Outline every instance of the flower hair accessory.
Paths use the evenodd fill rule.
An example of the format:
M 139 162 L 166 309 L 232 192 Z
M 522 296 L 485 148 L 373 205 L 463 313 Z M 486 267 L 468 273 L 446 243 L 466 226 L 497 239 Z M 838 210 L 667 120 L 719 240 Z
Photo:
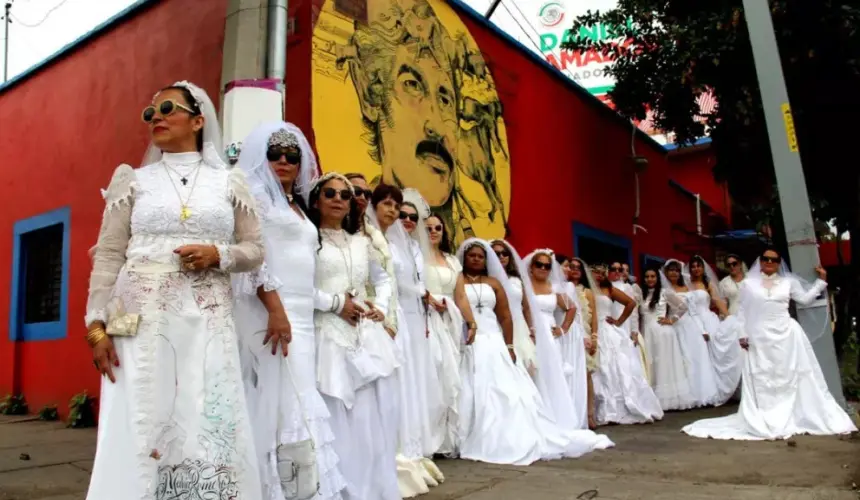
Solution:
M 179 81 L 173 84 L 174 87 L 181 87 L 186 89 L 190 93 L 193 98 L 198 109 L 202 109 L 204 100 L 198 93 L 199 87 L 187 81 Z
M 554 258 L 555 254 L 554 250 L 547 248 L 543 248 L 541 249 L 536 249 L 534 252 L 535 255 L 539 254 L 543 254 L 548 256 L 552 258 L 553 256 Z
M 299 142 L 296 135 L 284 129 L 280 129 L 271 135 L 267 143 L 269 147 L 276 146 L 287 148 L 294 148 L 300 150 Z
M 313 185 L 311 192 L 318 190 L 323 184 L 332 179 L 337 179 L 343 181 L 347 186 L 351 193 L 354 194 L 354 188 L 350 181 L 343 175 L 337 172 L 330 172 L 323 175 L 316 180 Z

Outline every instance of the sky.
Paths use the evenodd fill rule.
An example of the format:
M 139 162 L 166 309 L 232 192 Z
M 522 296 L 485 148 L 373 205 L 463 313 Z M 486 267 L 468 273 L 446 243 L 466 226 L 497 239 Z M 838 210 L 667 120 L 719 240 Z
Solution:
M 9 48 L 8 75 L 10 79 L 43 60 L 135 2 L 135 0 L 13 0 L 11 11 L 12 23 L 9 28 Z M 5 46 L 2 27 L 0 23 L 0 60 Z

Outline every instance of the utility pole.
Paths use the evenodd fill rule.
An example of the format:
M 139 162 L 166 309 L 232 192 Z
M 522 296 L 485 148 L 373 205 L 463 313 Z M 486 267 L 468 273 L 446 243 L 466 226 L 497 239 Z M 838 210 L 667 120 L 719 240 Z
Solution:
M 768 0 L 742 0 L 757 73 L 775 171 L 790 259 L 794 272 L 810 281 L 814 278 L 813 269 L 820 263 L 810 205 L 790 106 Z M 798 320 L 809 338 L 831 393 L 843 408 L 847 406 L 842 390 L 838 361 L 836 357 L 831 324 L 827 309 L 826 294 L 824 300 L 819 300 L 809 307 L 797 307 Z
M 11 0 L 8 0 L 5 4 L 4 24 L 5 28 L 4 45 L 4 55 L 3 78 L 4 84 L 8 79 L 8 70 L 9 48 L 9 27 L 12 21 L 10 15 L 12 3 Z

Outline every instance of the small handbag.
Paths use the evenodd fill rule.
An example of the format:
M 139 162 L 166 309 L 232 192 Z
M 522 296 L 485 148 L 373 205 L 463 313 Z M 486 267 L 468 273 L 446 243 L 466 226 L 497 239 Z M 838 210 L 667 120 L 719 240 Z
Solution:
M 106 328 L 106 332 L 109 336 L 132 337 L 136 335 L 138 330 L 140 319 L 140 315 L 135 313 L 127 313 L 125 309 L 123 301 L 119 297 L 115 297 L 109 304 L 119 302 L 112 312 L 108 311 L 108 320 Z
M 279 444 L 276 449 L 276 464 L 282 490 L 285 500 L 308 500 L 314 498 L 318 493 L 320 488 L 315 445 L 305 409 L 304 409 L 290 364 L 289 359 L 286 360 L 289 378 L 298 402 L 304 424 L 309 436 L 306 440 L 293 443 Z M 279 418 L 278 430 L 277 435 L 281 435 Z

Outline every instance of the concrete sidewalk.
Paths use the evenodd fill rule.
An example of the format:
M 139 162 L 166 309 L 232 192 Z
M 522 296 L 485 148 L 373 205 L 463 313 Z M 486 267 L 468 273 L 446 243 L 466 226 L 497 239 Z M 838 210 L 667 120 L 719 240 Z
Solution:
M 857 500 L 860 496 L 855 488 L 860 482 L 860 437 L 800 437 L 790 442 L 742 442 L 692 439 L 678 432 L 682 425 L 694 420 L 734 412 L 735 407 L 668 414 L 664 421 L 654 425 L 605 427 L 601 431 L 616 441 L 616 449 L 593 453 L 579 459 L 543 462 L 527 467 L 498 466 L 459 460 L 443 460 L 438 462 L 448 480 L 421 500 L 651 500 L 710 500 L 714 499 L 763 500 Z M 95 446 L 95 430 L 67 430 L 61 423 L 48 423 L 30 420 L 0 419 L 0 500 L 84 500 Z

